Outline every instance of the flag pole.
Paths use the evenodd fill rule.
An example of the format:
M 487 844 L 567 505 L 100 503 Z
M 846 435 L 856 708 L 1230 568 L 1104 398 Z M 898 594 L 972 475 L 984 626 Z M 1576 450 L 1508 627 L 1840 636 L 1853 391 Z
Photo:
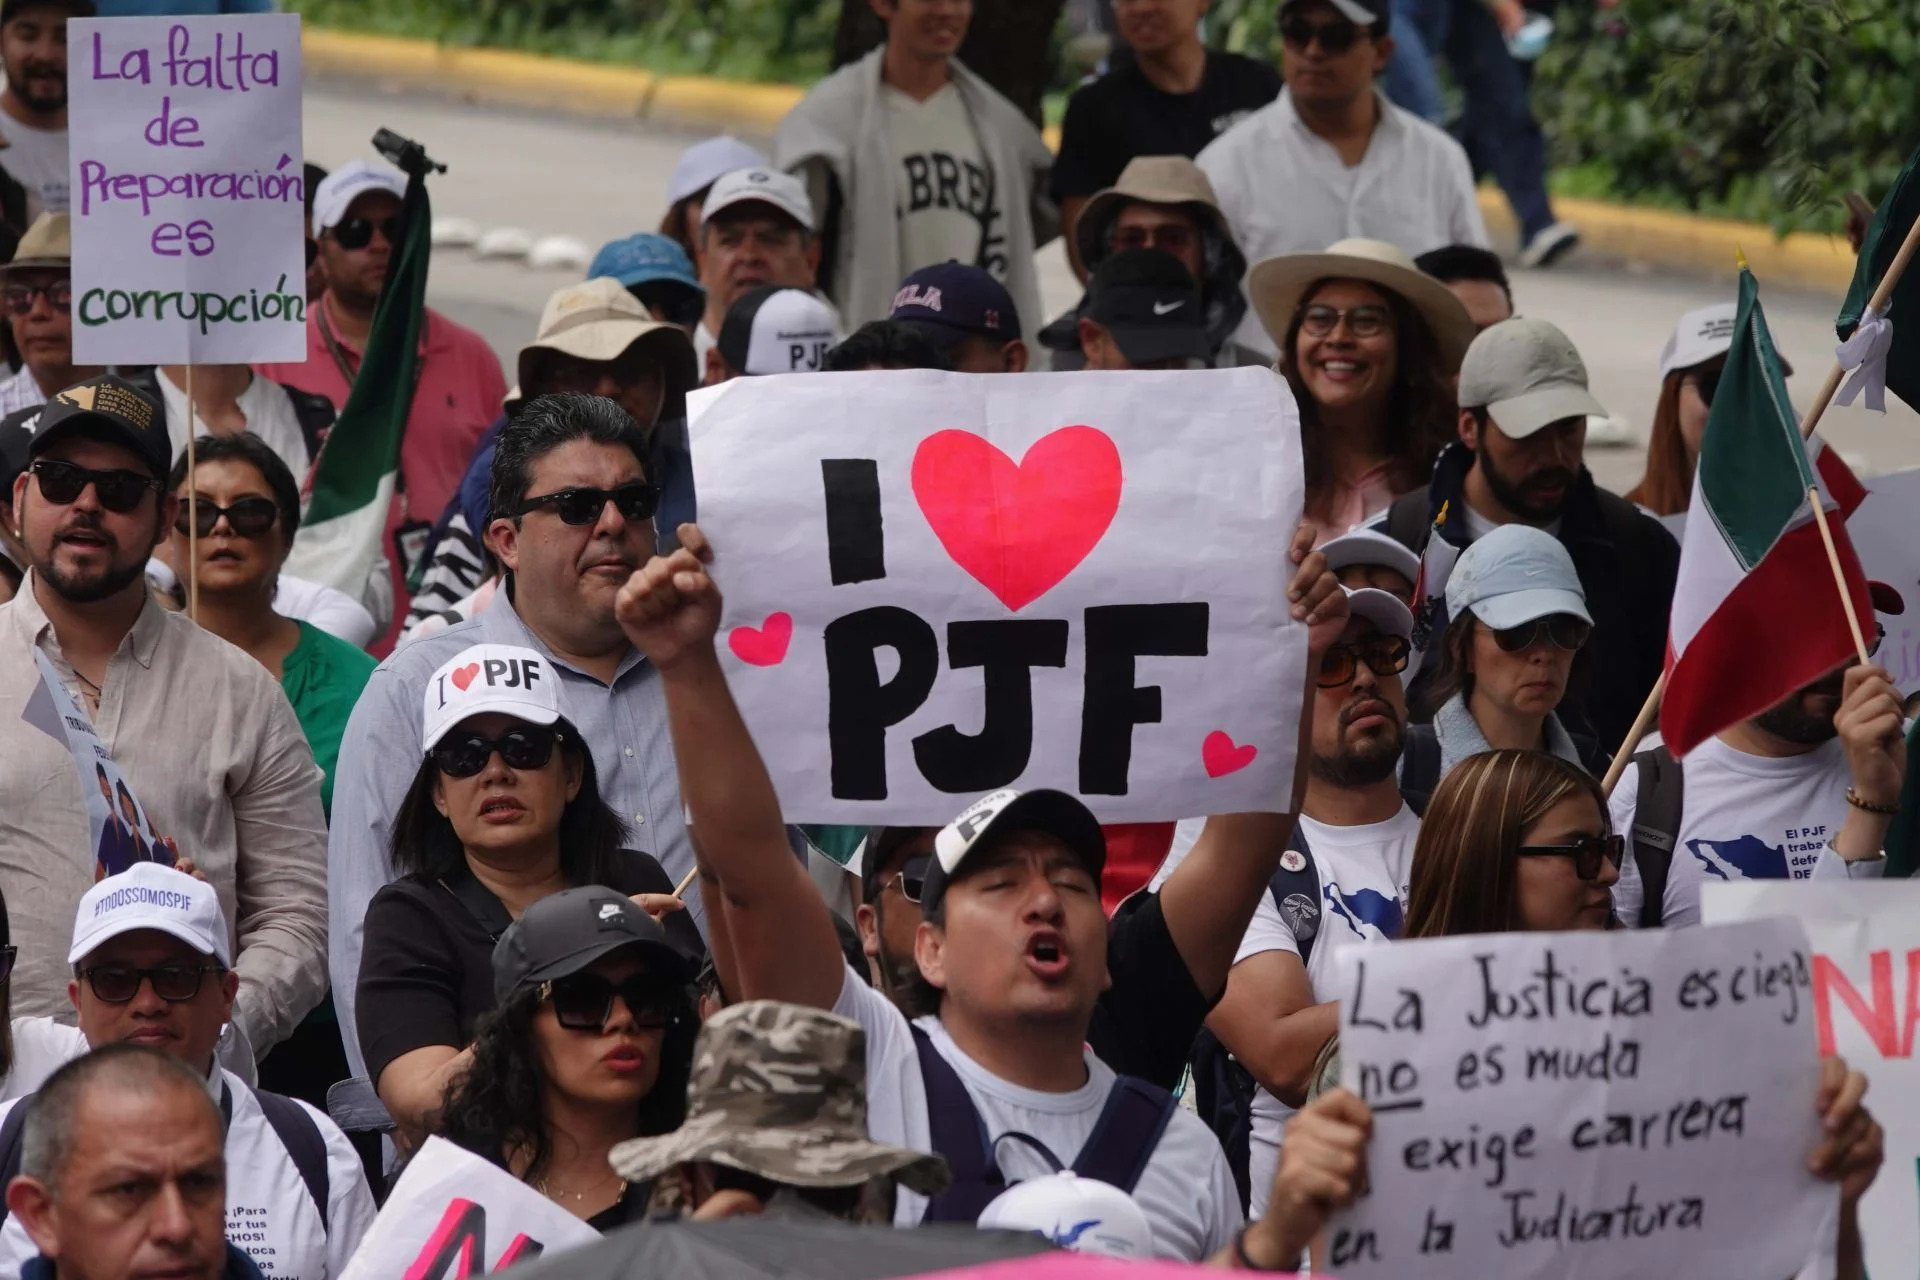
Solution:
M 195 483 L 196 459 L 195 438 L 197 433 L 193 381 L 193 365 L 189 362 L 185 367 L 185 396 L 187 408 L 186 439 L 189 554 L 188 565 L 188 618 L 198 623 L 197 542 L 197 487 Z
M 1662 700 L 1667 677 L 1664 669 L 1635 719 L 1623 744 L 1612 760 L 1601 784 L 1603 797 L 1610 799 L 1638 744 L 1651 728 Z
M 1838 557 L 1836 544 L 1826 515 L 1818 485 L 1809 488 L 1808 493 L 1812 504 L 1815 522 L 1818 527 L 1861 665 L 1870 665 L 1871 658 L 1856 608 L 1847 586 L 1845 575 Z
M 1868 310 L 1877 312 L 1884 311 L 1920 246 L 1920 218 L 1917 218 L 1908 231 L 1888 269 L 1869 301 Z M 1846 372 L 1836 359 L 1814 401 L 1802 426 L 1803 438 L 1810 437 L 1844 381 Z

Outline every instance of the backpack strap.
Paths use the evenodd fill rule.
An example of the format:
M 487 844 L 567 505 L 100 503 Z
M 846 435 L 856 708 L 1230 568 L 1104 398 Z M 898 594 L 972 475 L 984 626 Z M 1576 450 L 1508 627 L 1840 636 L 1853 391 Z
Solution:
M 438 883 L 457 900 L 481 926 L 495 944 L 512 924 L 512 917 L 500 900 L 475 878 L 463 862 Z
M 974 1223 L 989 1202 L 1008 1186 L 993 1154 L 990 1133 L 957 1073 L 935 1049 L 928 1034 L 918 1026 L 911 1027 L 927 1100 L 930 1146 L 947 1160 L 952 1176 L 949 1189 L 931 1198 L 921 1222 Z
M 1430 496 L 1425 488 L 1396 501 L 1389 507 L 1384 530 L 1388 536 L 1418 554 L 1422 553 L 1433 526 Z
M 8 1185 L 20 1172 L 22 1157 L 24 1126 L 32 1097 L 28 1096 L 20 1099 L 10 1108 L 0 1125 L 0 1186 Z M 9 1213 L 4 1197 L 0 1197 L 0 1223 L 4 1223 Z
M 1317 867 L 1300 823 L 1296 818 L 1287 849 L 1269 883 L 1269 893 L 1277 910 L 1293 931 L 1301 962 L 1304 967 L 1309 961 L 1322 916 L 1320 880 Z
M 1151 1159 L 1177 1105 L 1172 1093 L 1137 1077 L 1118 1076 L 1096 1124 L 1072 1166 L 1076 1175 L 1105 1182 L 1131 1194 Z
M 1630 834 L 1635 862 L 1644 888 L 1638 925 L 1643 928 L 1660 927 L 1664 917 L 1664 894 L 1683 813 L 1683 767 L 1664 744 L 1633 756 L 1638 783 L 1634 819 Z
M 327 1147 L 324 1136 L 312 1114 L 297 1101 L 276 1093 L 253 1089 L 253 1094 L 269 1124 L 291 1157 L 319 1216 L 323 1235 L 329 1230 L 330 1175 Z
M 1400 790 L 1406 802 L 1416 815 L 1422 816 L 1440 779 L 1442 757 L 1436 731 L 1431 723 L 1407 725 L 1405 732 L 1400 779 Z

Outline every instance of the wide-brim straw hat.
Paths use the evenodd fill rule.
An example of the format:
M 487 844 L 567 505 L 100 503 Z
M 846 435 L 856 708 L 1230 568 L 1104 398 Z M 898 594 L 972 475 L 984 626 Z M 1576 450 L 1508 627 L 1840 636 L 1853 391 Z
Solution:
M 1423 318 L 1434 338 L 1448 374 L 1456 374 L 1477 330 L 1465 307 L 1444 284 L 1420 271 L 1407 253 L 1390 243 L 1360 238 L 1341 240 L 1322 253 L 1294 254 L 1266 260 L 1254 266 L 1248 278 L 1249 299 L 1278 350 L 1284 347 L 1286 334 L 1307 293 L 1316 283 L 1336 279 L 1358 280 L 1397 294 Z

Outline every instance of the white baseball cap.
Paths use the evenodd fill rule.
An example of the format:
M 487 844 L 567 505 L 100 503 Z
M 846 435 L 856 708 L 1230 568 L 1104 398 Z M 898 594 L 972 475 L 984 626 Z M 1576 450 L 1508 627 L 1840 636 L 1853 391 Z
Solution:
M 1352 615 L 1370 620 L 1382 633 L 1411 641 L 1415 621 L 1408 607 L 1399 598 L 1384 590 L 1368 587 L 1359 589 L 1344 588 Z
M 754 376 L 818 371 L 825 353 L 842 340 L 839 318 L 832 305 L 807 290 L 761 285 L 738 298 L 728 310 L 715 344 L 726 363 L 739 373 Z
M 430 751 L 449 731 L 466 718 L 483 713 L 501 713 L 535 725 L 551 725 L 563 718 L 557 673 L 540 653 L 520 646 L 485 644 L 468 648 L 440 667 L 427 682 L 423 698 L 423 754 Z
M 681 154 L 672 172 L 667 193 L 668 205 L 675 204 L 712 186 L 721 176 L 736 170 L 767 167 L 768 159 L 760 150 L 730 135 L 721 135 L 693 144 Z
M 210 884 L 161 863 L 142 860 L 125 871 L 97 882 L 83 896 L 78 907 L 68 964 L 76 964 L 110 939 L 135 930 L 155 930 L 171 935 L 230 969 L 232 961 L 227 929 L 216 892 Z
M 1569 553 L 1557 537 L 1533 526 L 1512 523 L 1501 525 L 1476 539 L 1458 558 L 1449 577 L 1445 593 L 1449 618 L 1458 618 L 1470 609 L 1488 627 L 1501 631 L 1556 614 L 1570 615 L 1592 624 L 1582 585 Z
M 1130 1195 L 1111 1184 L 1065 1171 L 1023 1181 L 1001 1193 L 984 1208 L 977 1221 L 978 1228 L 1036 1232 L 1061 1249 L 1111 1257 L 1147 1259 L 1153 1256 L 1153 1236 L 1144 1212 Z
M 1357 528 L 1323 543 L 1319 549 L 1326 559 L 1328 569 L 1336 573 L 1342 569 L 1358 565 L 1387 567 L 1398 572 L 1411 584 L 1418 581 L 1421 564 L 1419 557 L 1402 543 L 1376 528 Z
M 714 182 L 702 209 L 702 230 L 722 210 L 741 203 L 757 202 L 769 205 L 792 218 L 809 234 L 815 230 L 814 211 L 804 186 L 798 178 L 780 170 L 764 167 L 754 167 L 729 171 Z
M 356 198 L 370 191 L 385 191 L 399 198 L 404 198 L 407 180 L 396 170 L 364 160 L 354 160 L 333 171 L 315 189 L 311 227 L 315 236 L 339 224 Z

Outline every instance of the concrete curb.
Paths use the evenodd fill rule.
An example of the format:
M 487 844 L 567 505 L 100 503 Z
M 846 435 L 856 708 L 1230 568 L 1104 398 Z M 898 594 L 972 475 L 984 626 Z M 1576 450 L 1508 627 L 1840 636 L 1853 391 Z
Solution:
M 368 81 L 488 103 L 529 107 L 602 118 L 648 119 L 683 127 L 769 136 L 805 92 L 798 86 L 748 84 L 698 76 L 658 76 L 643 70 L 499 50 L 444 46 L 421 40 L 343 32 L 306 26 L 302 34 L 306 71 L 322 77 Z M 1733 276 L 1737 254 L 1743 251 L 1763 284 L 1838 294 L 1846 291 L 1855 265 L 1851 249 L 1838 237 L 1797 233 L 1780 240 L 1765 226 L 1575 199 L 1555 200 L 1558 215 L 1579 228 L 1585 248 L 1603 255 L 1692 275 Z M 1491 232 L 1512 238 L 1515 226 L 1503 197 L 1495 190 L 1483 188 L 1478 197 Z M 1057 131 L 1048 130 L 1048 143 L 1057 146 Z

